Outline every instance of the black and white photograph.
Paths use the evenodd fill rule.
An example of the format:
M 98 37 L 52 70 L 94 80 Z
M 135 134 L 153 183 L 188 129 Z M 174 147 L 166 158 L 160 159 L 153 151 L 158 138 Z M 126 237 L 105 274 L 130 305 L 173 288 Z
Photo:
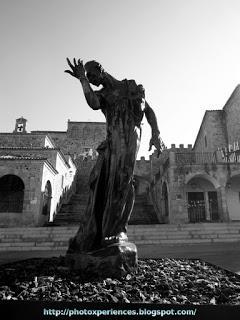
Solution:
M 218 317 L 236 319 L 240 318 L 240 1 L 234 0 L 0 0 L 0 279 L 0 319 L 158 319 L 210 319 Z

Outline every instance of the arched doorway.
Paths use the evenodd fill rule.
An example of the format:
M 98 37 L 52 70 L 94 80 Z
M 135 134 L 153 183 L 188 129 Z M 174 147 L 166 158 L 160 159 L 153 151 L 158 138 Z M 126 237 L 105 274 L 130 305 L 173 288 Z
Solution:
M 166 220 L 167 220 L 169 216 L 169 212 L 168 197 L 168 192 L 166 182 L 164 182 L 162 186 L 162 192 L 163 208 L 163 215 Z
M 0 178 L 0 212 L 20 212 L 20 214 L 23 210 L 24 190 L 24 184 L 22 180 L 22 179 L 15 175 L 8 174 Z
M 240 175 L 236 175 L 238 176 L 231 177 L 228 181 L 226 185 L 226 198 L 229 215 L 229 218 L 232 220 L 240 220 Z
M 50 181 L 46 181 L 48 182 L 46 183 L 43 195 L 43 202 L 42 211 L 42 215 L 45 216 L 45 221 L 49 221 L 50 215 L 51 204 L 52 194 L 52 189 Z
M 217 192 L 212 182 L 205 177 L 201 176 L 196 176 L 189 180 L 186 186 L 188 206 L 188 215 L 190 223 L 212 221 L 219 221 L 218 198 Z

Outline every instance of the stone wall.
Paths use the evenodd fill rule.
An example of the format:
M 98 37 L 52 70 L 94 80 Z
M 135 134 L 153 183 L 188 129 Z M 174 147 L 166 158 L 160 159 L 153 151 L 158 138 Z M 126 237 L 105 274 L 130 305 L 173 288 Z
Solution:
M 238 85 L 225 105 L 223 109 L 226 115 L 226 123 L 228 138 L 228 142 L 225 146 L 229 143 L 230 144 L 232 144 L 237 141 L 240 141 L 240 90 L 240 85 Z
M 101 142 L 105 139 L 106 135 L 106 124 L 103 122 L 74 122 L 68 121 L 68 128 L 66 132 L 48 131 L 32 131 L 32 133 L 42 133 L 49 134 L 53 140 L 57 147 L 58 147 L 62 150 L 64 154 L 69 154 L 77 158 L 84 153 L 86 148 L 90 148 L 95 151 Z
M 98 122 L 72 122 L 68 122 L 67 138 L 66 140 L 68 145 L 67 149 L 70 154 L 78 158 L 80 156 L 86 152 L 87 148 L 91 149 L 95 152 L 97 148 L 101 142 L 105 140 L 106 134 L 106 124 Z M 96 157 L 96 152 L 92 155 Z
M 49 138 L 46 137 L 46 134 L 39 134 L 19 133 L 0 133 L 0 147 L 21 147 L 30 148 L 35 147 L 39 148 L 41 147 L 43 148 L 47 146 L 52 147 Z
M 151 177 L 151 165 L 150 160 L 145 160 L 145 157 L 141 157 L 141 159 L 136 161 L 136 162 L 134 170 L 134 174 L 137 176 L 141 176 L 145 178 L 150 181 Z
M 163 184 L 166 183 L 168 194 L 169 220 L 170 223 L 188 223 L 188 205 L 187 192 L 191 192 L 216 191 L 218 198 L 218 212 L 220 221 L 228 221 L 232 219 L 227 203 L 227 194 L 229 193 L 230 189 L 238 195 L 235 191 L 229 182 L 231 177 L 238 177 L 240 173 L 240 163 L 230 163 L 232 164 L 216 162 L 214 158 L 210 159 L 203 152 L 202 157 L 195 157 L 195 152 L 189 152 L 187 148 L 185 148 L 185 153 L 182 149 L 179 158 L 179 150 L 169 152 L 168 166 L 166 166 L 164 170 L 162 165 L 160 171 L 161 171 L 160 178 L 157 182 L 155 188 L 159 196 L 159 207 L 163 210 Z M 201 188 L 191 186 L 191 182 L 195 179 L 197 179 Z M 188 161 L 193 155 L 194 162 L 192 163 Z M 240 220 L 240 213 L 237 219 L 235 214 L 235 220 Z M 187 158 L 183 158 L 184 154 Z M 205 184 L 201 181 L 205 180 Z
M 226 126 L 225 121 L 225 113 L 221 110 L 208 110 L 205 114 L 194 145 L 194 152 L 215 152 L 218 148 L 225 147 L 227 144 Z

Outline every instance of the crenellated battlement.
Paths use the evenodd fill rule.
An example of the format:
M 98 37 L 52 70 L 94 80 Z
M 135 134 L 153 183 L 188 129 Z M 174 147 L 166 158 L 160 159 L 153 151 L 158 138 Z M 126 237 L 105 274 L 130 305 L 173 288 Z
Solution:
M 170 147 L 169 151 L 173 151 L 178 152 L 176 151 L 184 152 L 188 152 L 192 151 L 193 147 L 192 148 L 192 144 L 188 144 L 187 147 L 184 147 L 184 144 L 179 144 L 179 148 L 178 146 L 177 148 L 175 144 L 171 144 L 171 149 Z

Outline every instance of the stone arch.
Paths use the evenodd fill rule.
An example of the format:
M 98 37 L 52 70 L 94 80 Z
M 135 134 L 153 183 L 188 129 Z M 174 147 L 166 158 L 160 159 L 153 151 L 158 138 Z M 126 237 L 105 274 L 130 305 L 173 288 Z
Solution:
M 23 211 L 24 193 L 25 186 L 23 181 L 19 176 L 12 174 L 6 174 L 0 178 L 0 212 L 17 212 L 21 213 Z
M 48 180 L 46 183 L 45 188 L 43 194 L 43 200 L 42 211 L 42 215 L 45 216 L 45 221 L 49 221 L 50 217 L 51 204 L 52 194 L 52 189 L 51 182 Z
M 185 181 L 186 183 L 185 187 L 187 200 L 189 222 L 193 223 L 197 222 L 216 221 L 220 220 L 219 212 L 220 204 L 220 196 L 219 191 L 220 185 L 217 180 L 210 176 L 204 173 L 198 173 L 196 174 L 188 175 Z
M 214 188 L 217 189 L 220 187 L 220 183 L 213 177 L 205 173 L 190 173 L 192 174 L 188 174 L 185 178 L 185 184 L 187 185 L 191 179 L 192 180 L 194 178 L 200 178 L 208 180 L 209 182 L 213 184 Z

